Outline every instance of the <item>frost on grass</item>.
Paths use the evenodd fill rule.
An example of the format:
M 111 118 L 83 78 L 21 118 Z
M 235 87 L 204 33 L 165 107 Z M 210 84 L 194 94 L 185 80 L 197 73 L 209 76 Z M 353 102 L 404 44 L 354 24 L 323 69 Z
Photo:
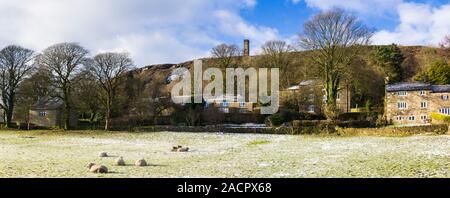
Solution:
M 0 135 L 0 177 L 160 177 L 184 177 L 188 178 L 205 177 L 446 177 L 450 177 L 449 166 L 450 136 L 375 137 L 329 137 L 241 134 L 199 133 L 130 133 L 74 132 L 68 133 L 32 132 L 2 131 Z M 114 166 L 116 158 L 99 158 L 96 154 L 106 151 L 113 151 L 126 159 L 133 160 L 144 158 L 153 164 L 147 168 L 141 168 L 134 166 Z M 101 175 L 89 173 L 84 167 L 88 161 L 114 168 L 114 174 Z M 189 145 L 189 152 L 181 154 L 169 151 L 173 145 Z M 22 138 L 24 135 L 36 137 L 32 139 Z

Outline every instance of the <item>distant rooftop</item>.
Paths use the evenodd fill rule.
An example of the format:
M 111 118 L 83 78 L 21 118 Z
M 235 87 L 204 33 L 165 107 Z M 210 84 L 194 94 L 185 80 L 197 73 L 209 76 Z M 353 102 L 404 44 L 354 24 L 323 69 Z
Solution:
M 450 85 L 432 85 L 431 88 L 433 92 L 438 93 L 445 93 L 450 92 Z
M 401 83 L 389 84 L 386 89 L 388 92 L 405 91 L 413 91 L 426 90 L 430 90 L 433 92 L 439 93 L 446 92 L 450 92 L 450 85 L 431 85 L 430 83 L 416 82 L 403 82 Z

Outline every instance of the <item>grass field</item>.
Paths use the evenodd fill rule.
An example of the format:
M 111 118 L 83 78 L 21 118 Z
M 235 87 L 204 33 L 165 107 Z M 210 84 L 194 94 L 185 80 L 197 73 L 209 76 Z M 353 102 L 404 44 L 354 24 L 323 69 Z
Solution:
M 450 178 L 450 136 L 375 137 L 330 137 L 274 135 L 201 133 L 142 133 L 78 131 L 69 132 L 47 131 L 22 132 L 18 131 L 0 131 L 0 177 L 157 177 L 445 177 Z M 106 165 L 112 173 L 99 175 L 88 172 L 84 165 L 90 162 Z M 192 152 L 184 153 L 174 153 L 170 151 L 171 147 L 178 144 L 190 147 Z M 134 161 L 144 157 L 151 166 L 143 167 L 133 167 Z M 113 166 L 113 163 L 118 156 L 123 156 L 128 165 L 123 167 Z M 114 156 L 100 159 L 98 153 L 104 151 Z

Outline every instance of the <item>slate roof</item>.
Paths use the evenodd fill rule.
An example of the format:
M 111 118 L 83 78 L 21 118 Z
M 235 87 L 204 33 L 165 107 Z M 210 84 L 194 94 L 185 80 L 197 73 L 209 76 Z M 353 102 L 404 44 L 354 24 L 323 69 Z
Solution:
M 430 90 L 435 93 L 445 93 L 449 92 L 450 94 L 450 85 L 432 85 L 428 83 L 416 82 L 402 82 L 404 83 L 399 83 L 387 85 L 386 91 L 390 92 L 405 91 L 413 91 L 426 90 Z
M 298 84 L 301 86 L 307 86 L 317 83 L 317 80 L 305 80 L 301 82 Z
M 399 83 L 391 84 L 387 85 L 386 91 L 387 90 L 388 92 L 405 91 L 410 91 L 427 90 L 431 90 L 432 85 L 428 83 L 416 82 L 402 82 L 404 83 Z
M 434 93 L 450 93 L 450 85 L 432 85 L 431 88 Z
M 32 105 L 31 109 L 36 110 L 54 110 L 59 108 L 63 106 L 64 104 L 64 102 L 59 98 L 44 97 L 40 99 L 36 102 L 36 103 Z

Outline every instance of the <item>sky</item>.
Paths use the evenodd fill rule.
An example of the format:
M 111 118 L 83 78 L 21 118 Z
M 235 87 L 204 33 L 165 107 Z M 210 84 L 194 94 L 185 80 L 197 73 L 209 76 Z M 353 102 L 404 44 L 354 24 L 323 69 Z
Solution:
M 446 35 L 450 34 L 450 1 L 445 0 L 279 0 L 0 0 L 0 48 L 14 43 L 39 52 L 53 44 L 63 42 L 76 42 L 88 49 L 92 55 L 103 52 L 129 52 L 137 67 L 153 64 L 176 63 L 210 56 L 210 49 L 218 44 L 225 43 L 241 46 L 244 38 L 251 39 L 251 54 L 258 54 L 263 43 L 270 40 L 281 40 L 296 45 L 298 34 L 302 32 L 303 23 L 318 13 L 336 7 L 342 8 L 357 15 L 367 26 L 376 29 L 371 44 L 430 45 L 437 45 Z

